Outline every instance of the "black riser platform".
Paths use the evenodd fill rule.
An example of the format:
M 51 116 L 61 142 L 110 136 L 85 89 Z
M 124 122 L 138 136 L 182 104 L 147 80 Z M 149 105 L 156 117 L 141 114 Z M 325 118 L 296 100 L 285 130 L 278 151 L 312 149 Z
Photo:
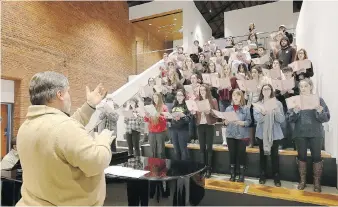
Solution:
M 294 182 L 298 182 L 299 180 L 298 166 L 296 162 L 296 156 L 292 155 L 279 155 L 280 166 L 280 176 L 282 180 Z M 327 186 L 333 187 L 337 187 L 337 167 L 335 158 L 323 158 L 324 162 L 324 165 L 322 177 L 322 185 Z M 229 151 L 213 151 L 212 171 L 213 173 L 228 174 L 230 173 L 229 162 Z M 256 177 L 258 178 L 260 174 L 259 155 L 258 153 L 247 153 L 247 169 L 245 175 L 251 177 Z M 313 175 L 311 157 L 308 157 L 308 168 L 307 179 L 308 183 L 313 183 Z M 200 151 L 196 149 L 189 149 L 190 156 L 190 160 L 201 161 L 200 155 Z M 144 156 L 151 157 L 150 146 L 144 145 L 141 147 L 142 151 L 141 154 Z M 166 155 L 168 159 L 175 159 L 174 148 L 166 148 Z M 269 176 L 271 177 L 271 162 L 269 157 L 268 160 L 268 164 L 267 168 Z

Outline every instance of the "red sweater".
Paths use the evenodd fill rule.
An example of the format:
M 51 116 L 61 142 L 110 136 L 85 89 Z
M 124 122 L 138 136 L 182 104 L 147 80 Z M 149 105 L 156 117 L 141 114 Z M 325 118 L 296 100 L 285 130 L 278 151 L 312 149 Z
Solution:
M 147 117 L 144 117 L 144 121 L 149 123 L 148 127 L 149 131 L 150 132 L 154 133 L 158 133 L 163 132 L 167 130 L 167 126 L 166 119 L 163 115 L 160 115 L 159 118 L 159 120 L 157 124 L 153 124 L 151 118 Z M 168 109 L 166 105 L 163 105 L 161 113 L 162 112 L 168 112 Z

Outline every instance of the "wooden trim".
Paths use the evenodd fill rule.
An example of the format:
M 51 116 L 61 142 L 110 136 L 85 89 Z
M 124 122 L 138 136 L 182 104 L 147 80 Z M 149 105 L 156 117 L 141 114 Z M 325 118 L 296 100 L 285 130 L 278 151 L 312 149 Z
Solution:
M 338 206 L 338 195 L 332 194 L 320 193 L 304 191 L 299 190 L 295 189 L 286 189 L 288 188 L 270 186 L 255 184 L 241 183 L 233 182 L 226 180 L 215 179 L 211 178 L 212 179 L 205 179 L 205 188 L 207 189 L 219 191 L 229 192 L 259 196 L 278 199 L 307 203 L 318 205 L 331 206 Z M 247 192 L 244 191 L 248 188 Z
M 297 156 L 298 155 L 297 151 L 293 150 L 279 150 L 279 155 Z M 214 145 L 213 148 L 214 151 L 228 151 L 228 147 L 227 147 L 220 145 Z M 246 150 L 247 153 L 259 153 L 259 149 L 257 148 L 251 148 L 247 147 Z M 188 149 L 198 150 L 200 149 L 199 144 L 188 144 Z M 332 156 L 328 153 L 324 151 L 322 151 L 321 154 L 322 158 L 332 158 Z M 173 144 L 166 144 L 166 147 L 169 148 L 173 148 Z M 309 151 L 308 154 L 309 155 L 311 155 Z
M 295 189 L 290 189 L 279 187 L 274 187 L 262 185 L 252 184 L 253 185 L 249 185 L 249 188 L 247 194 L 272 198 L 294 201 L 319 205 L 330 206 L 338 206 L 338 195 L 321 193 L 311 192 L 304 191 Z
M 220 191 L 238 193 L 244 193 L 245 187 L 247 186 L 243 183 L 233 182 L 223 180 L 211 179 L 206 179 L 205 182 L 205 187 L 206 189 Z

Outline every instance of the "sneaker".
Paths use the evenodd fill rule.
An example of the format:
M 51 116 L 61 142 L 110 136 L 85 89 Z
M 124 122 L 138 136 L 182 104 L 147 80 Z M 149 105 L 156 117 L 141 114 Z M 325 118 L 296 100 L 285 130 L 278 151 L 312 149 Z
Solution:
M 196 143 L 195 142 L 195 140 L 193 139 L 189 142 L 192 144 Z
M 222 145 L 225 146 L 227 146 L 227 142 L 225 141 L 223 141 Z
M 199 144 L 199 141 L 197 140 L 195 140 L 195 144 Z
M 170 140 L 165 143 L 167 144 L 171 144 L 171 140 Z

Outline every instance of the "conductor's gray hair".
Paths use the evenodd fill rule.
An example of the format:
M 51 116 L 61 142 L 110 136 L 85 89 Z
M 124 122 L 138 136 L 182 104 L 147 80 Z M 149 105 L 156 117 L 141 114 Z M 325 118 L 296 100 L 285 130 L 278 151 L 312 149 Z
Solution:
M 42 72 L 35 74 L 32 78 L 30 82 L 29 88 L 30 100 L 32 105 L 45 105 L 50 102 L 55 98 L 58 91 L 64 91 L 69 85 L 68 79 L 62 74 L 60 73 L 49 71 L 45 71 L 47 72 Z

